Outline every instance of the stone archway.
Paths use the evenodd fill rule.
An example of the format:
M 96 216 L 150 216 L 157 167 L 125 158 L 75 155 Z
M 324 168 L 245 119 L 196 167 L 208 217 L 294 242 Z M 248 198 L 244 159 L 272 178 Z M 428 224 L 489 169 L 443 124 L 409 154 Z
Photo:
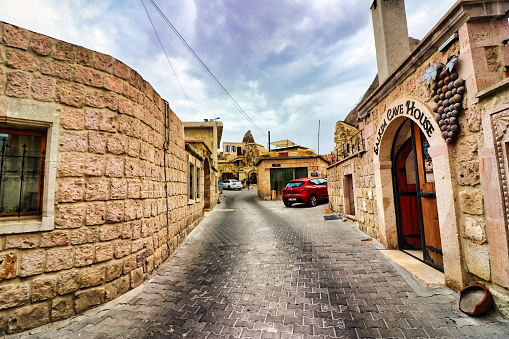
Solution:
M 441 239 L 444 250 L 444 272 L 447 285 L 457 290 L 463 287 L 467 281 L 467 274 L 464 267 L 460 241 L 460 231 L 455 202 L 456 188 L 453 184 L 453 175 L 450 164 L 453 159 L 452 154 L 453 147 L 447 145 L 441 136 L 440 128 L 434 119 L 432 113 L 424 103 L 414 98 L 406 97 L 389 104 L 385 113 L 379 117 L 379 122 L 375 134 L 373 163 L 378 211 L 380 240 L 389 249 L 399 249 L 392 169 L 392 147 L 395 136 L 399 128 L 409 118 L 416 123 L 426 136 L 430 145 L 428 151 L 433 161 L 436 174 L 436 179 L 438 210 Z
M 255 170 L 251 170 L 249 173 L 248 171 L 247 178 L 250 180 L 251 184 L 257 184 L 257 171 Z

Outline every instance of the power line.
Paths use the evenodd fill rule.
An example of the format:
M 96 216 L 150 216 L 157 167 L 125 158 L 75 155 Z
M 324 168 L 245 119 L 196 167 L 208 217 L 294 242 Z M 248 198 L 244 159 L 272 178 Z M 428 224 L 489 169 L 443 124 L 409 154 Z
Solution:
M 166 57 L 168 62 L 169 63 L 172 70 L 182 91 L 188 102 L 190 106 L 195 113 L 197 115 L 198 115 L 187 95 L 174 69 L 167 53 L 157 32 L 147 9 L 143 1 L 144 0 L 141 0 L 143 6 L 151 24 L 154 31 Z
M 263 134 L 265 134 L 256 124 L 242 108 L 219 81 L 210 70 L 199 57 L 191 47 L 181 35 L 169 20 L 154 2 L 153 0 L 149 0 L 165 21 L 193 56 L 200 64 L 214 81 L 220 88 L 232 103 L 238 111 L 242 113 L 247 120 Z

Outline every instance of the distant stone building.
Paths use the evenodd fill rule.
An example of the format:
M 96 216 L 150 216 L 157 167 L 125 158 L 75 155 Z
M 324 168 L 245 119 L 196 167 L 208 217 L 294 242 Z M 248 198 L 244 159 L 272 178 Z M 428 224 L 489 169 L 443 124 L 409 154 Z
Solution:
M 275 150 L 258 158 L 255 164 L 258 175 L 258 196 L 263 199 L 270 200 L 277 200 L 281 199 L 283 189 L 290 180 L 315 176 L 318 177 L 327 177 L 327 168 L 330 164 L 330 160 L 325 157 L 317 154 L 310 150 L 299 150 L 295 151 Z
M 328 169 L 329 193 L 333 209 L 352 219 L 360 229 L 379 240 L 389 249 L 401 249 L 443 272 L 446 285 L 456 290 L 475 282 L 485 284 L 493 294 L 497 308 L 508 316 L 509 292 L 509 209 L 507 135 L 509 117 L 509 64 L 508 25 L 509 1 L 458 1 L 413 50 L 409 44 L 403 1 L 377 1 L 371 5 L 377 53 L 378 75 L 360 102 L 347 118 L 350 125 L 358 124 L 358 131 L 337 129 L 336 161 Z
M 203 217 L 207 164 L 212 153 L 191 143 L 185 147 L 183 124 L 169 106 L 137 72 L 110 56 L 61 41 L 5 23 L 0 24 L 0 334 L 21 332 L 53 321 L 64 319 L 115 298 L 140 284 L 185 238 Z
M 244 185 L 249 177 L 250 182 L 256 184 L 257 180 L 257 171 L 255 165 L 256 160 L 264 153 L 267 152 L 264 146 L 255 143 L 251 131 L 248 130 L 244 136 L 242 142 L 223 142 L 223 152 L 220 153 L 219 158 L 219 171 L 221 180 L 233 179 L 234 178 L 244 183 Z
M 203 122 L 184 122 L 185 143 L 193 147 L 196 151 L 203 159 L 202 173 L 197 173 L 203 175 L 203 207 L 207 210 L 212 209 L 217 203 L 219 196 L 218 184 L 219 176 L 217 165 L 218 163 L 218 154 L 217 150 L 221 139 L 223 126 L 222 122 L 216 121 L 207 121 Z

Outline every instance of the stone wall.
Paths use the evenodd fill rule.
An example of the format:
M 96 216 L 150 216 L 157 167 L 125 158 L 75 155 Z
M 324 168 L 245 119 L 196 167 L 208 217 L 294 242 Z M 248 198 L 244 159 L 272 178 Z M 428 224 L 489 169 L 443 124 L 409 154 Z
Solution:
M 47 231 L 23 232 L 24 220 L 11 222 L 0 220 L 0 334 L 24 331 L 46 323 L 63 319 L 115 298 L 135 287 L 176 248 L 199 221 L 203 214 L 203 203 L 187 205 L 187 163 L 185 157 L 182 123 L 174 113 L 166 110 L 165 102 L 137 72 L 110 56 L 48 37 L 5 23 L 0 23 L 0 110 L 1 122 L 29 126 L 35 120 L 46 121 L 49 141 L 47 160 L 49 169 L 44 180 L 45 192 L 55 192 L 46 197 L 43 220 L 52 220 Z M 33 109 L 34 114 L 25 119 L 19 119 L 19 114 Z M 167 152 L 164 148 L 165 136 L 169 136 Z M 165 126 L 165 115 L 168 111 L 168 130 Z M 37 107 L 46 108 L 49 113 Z
M 343 176 L 341 171 L 342 167 L 337 164 L 335 164 L 327 169 L 328 190 L 329 196 L 329 202 L 332 207 L 332 210 L 338 212 L 344 216 L 345 209 L 344 211 L 343 195 L 343 181 L 342 183 Z
M 507 118 L 509 114 L 509 78 L 506 78 L 499 86 L 495 86 L 486 91 L 480 98 L 478 107 L 483 120 L 483 129 L 494 132 L 491 134 L 485 133 L 484 147 L 477 148 L 482 163 L 481 174 L 481 180 L 483 184 L 484 202 L 484 213 L 486 218 L 481 218 L 477 215 L 469 215 L 466 221 L 463 236 L 471 241 L 470 247 L 477 246 L 485 250 L 484 258 L 489 255 L 489 271 L 484 266 L 476 265 L 477 261 L 471 260 L 468 263 L 472 269 L 481 272 L 490 272 L 491 289 L 497 308 L 509 319 L 509 294 L 507 290 L 509 286 L 509 251 L 507 219 L 509 212 L 509 192 L 507 187 L 508 161 L 507 147 L 509 140 Z M 462 204 L 466 211 L 469 207 L 468 199 L 463 199 Z M 480 211 L 474 208 L 470 211 Z M 501 290 L 499 286 L 507 288 Z M 479 282 L 484 283 L 485 278 Z M 465 251 L 471 249 L 467 247 Z
M 354 185 L 355 207 L 354 223 L 359 229 L 373 237 L 378 238 L 377 214 L 377 208 L 375 200 L 374 177 L 372 170 L 372 153 L 368 152 L 361 157 L 357 157 L 351 158 L 333 165 L 329 167 L 327 171 L 329 198 L 333 211 L 337 211 L 342 215 L 347 215 L 344 203 L 343 181 L 345 174 L 352 174 Z

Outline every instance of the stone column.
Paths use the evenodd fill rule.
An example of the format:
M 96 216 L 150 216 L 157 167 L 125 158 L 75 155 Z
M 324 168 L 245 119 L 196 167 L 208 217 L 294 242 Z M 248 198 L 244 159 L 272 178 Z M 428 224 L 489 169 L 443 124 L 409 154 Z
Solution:
M 505 146 L 503 140 L 505 131 L 497 130 L 500 126 L 504 125 L 507 118 L 503 118 L 499 124 L 493 122 L 499 115 L 501 108 L 495 109 L 498 104 L 494 105 L 491 110 L 480 112 L 480 106 L 479 99 L 476 95 L 481 91 L 499 82 L 504 79 L 504 65 L 509 65 L 509 46 L 502 43 L 509 35 L 509 26 L 506 18 L 497 19 L 469 21 L 458 30 L 461 54 L 458 72 L 466 75 L 467 100 L 468 106 L 466 112 L 469 130 L 473 132 L 481 130 L 481 123 L 484 139 L 484 148 L 479 149 L 479 169 L 484 201 L 486 220 L 486 229 L 489 246 L 489 253 L 492 281 L 500 286 L 509 287 L 509 232 L 507 226 L 507 213 L 504 198 L 504 184 L 501 178 L 507 175 L 504 170 L 504 158 Z M 508 5 L 504 2 L 499 2 L 500 12 L 502 16 Z
M 448 154 L 453 149 L 444 143 L 441 145 L 431 146 L 428 150 L 433 162 L 433 171 L 435 179 L 437 204 L 439 218 L 440 232 L 443 254 L 445 281 L 447 285 L 455 290 L 459 290 L 464 287 L 467 282 L 467 276 L 464 264 L 464 260 L 461 249 L 460 237 L 458 208 L 454 198 L 457 196 L 457 190 L 452 183 L 453 174 L 451 172 L 452 167 L 450 161 L 454 158 Z

